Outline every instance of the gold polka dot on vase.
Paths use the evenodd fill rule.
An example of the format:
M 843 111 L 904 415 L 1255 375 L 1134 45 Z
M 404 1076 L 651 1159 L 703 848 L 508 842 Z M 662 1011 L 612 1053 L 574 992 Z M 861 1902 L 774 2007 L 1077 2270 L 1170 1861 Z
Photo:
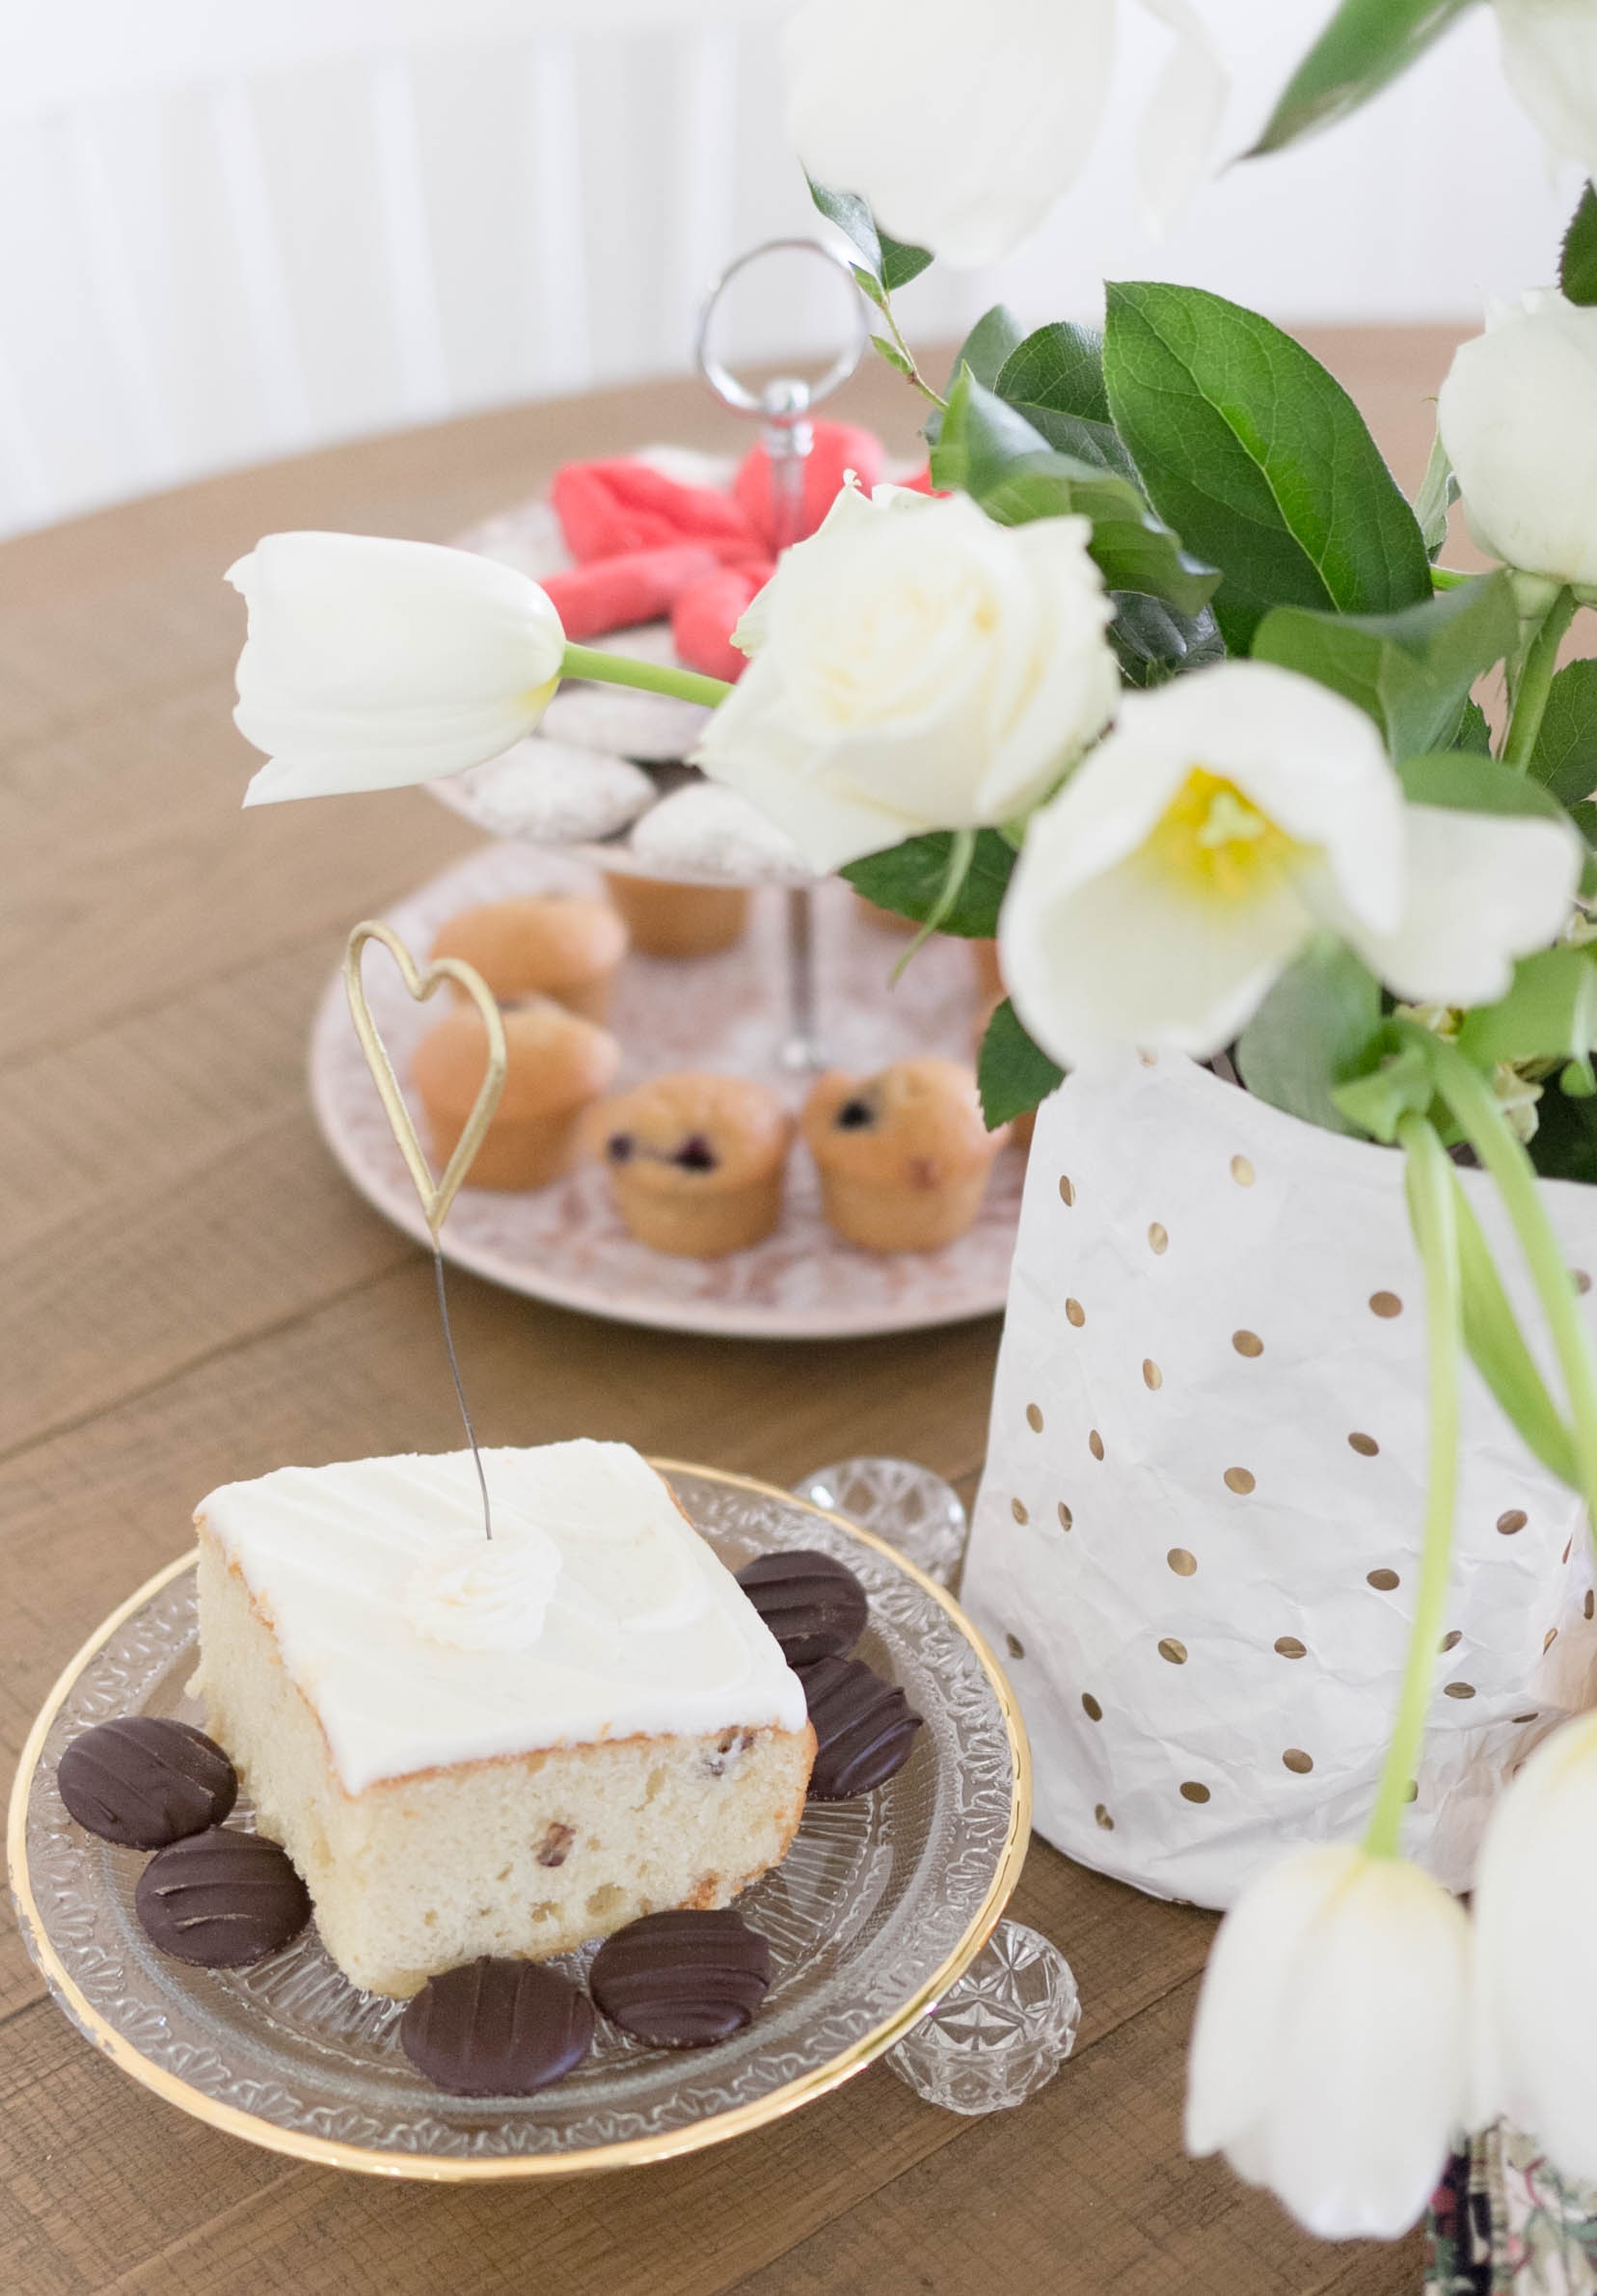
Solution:
M 1091 1692 L 1082 1694 L 1081 1703 L 1084 1711 L 1089 1718 L 1095 1722 L 1102 1720 L 1102 1708 L 1097 1699 Z
M 1239 1329 L 1232 1334 L 1232 1342 L 1233 1349 L 1238 1355 L 1248 1359 L 1257 1359 L 1263 1354 L 1263 1343 L 1257 1334 L 1245 1329 Z
M 1095 1806 L 1095 1821 L 1101 1829 L 1114 1831 L 1114 1821 L 1104 1804 L 1100 1803 Z
M 1057 1508 L 1058 1517 L 1062 1529 L 1069 1531 L 1073 1527 L 1073 1516 L 1072 1511 L 1065 1501 L 1059 1501 Z
M 1256 1177 L 1255 1168 L 1247 1157 L 1239 1153 L 1232 1157 L 1230 1164 L 1231 1175 L 1236 1184 L 1244 1187 L 1253 1185 Z
M 1198 1568 L 1196 1557 L 1188 1551 L 1177 1548 L 1170 1550 L 1166 1559 L 1171 1570 L 1178 1576 L 1189 1577 L 1195 1574 Z
M 1168 1232 L 1162 1224 L 1154 1221 L 1148 1229 L 1148 1241 L 1151 1250 L 1156 1256 L 1164 1254 L 1167 1249 L 1169 1240 Z
M 1289 1660 L 1301 1659 L 1307 1655 L 1307 1647 L 1298 1637 L 1283 1636 L 1276 1639 L 1273 1647 L 1276 1653 Z
M 1085 1323 L 1085 1311 L 1078 1300 L 1070 1297 L 1066 1300 L 1066 1313 L 1068 1321 L 1075 1328 L 1080 1329 Z
M 1529 1712 L 1511 1716 L 1511 1722 L 1517 1725 L 1529 1724 L 1539 1718 L 1537 1710 L 1533 1710 Z
M 1589 1274 L 1583 1270 L 1578 1269 L 1573 1271 L 1573 1278 L 1577 1294 L 1585 1295 L 1591 1290 L 1592 1280 Z
M 1544 1638 L 1544 1653 L 1551 1648 L 1557 1635 L 1558 1629 L 1555 1626 L 1549 1630 Z
M 1476 1693 L 1474 1686 L 1466 1682 L 1453 1682 L 1444 1686 L 1444 1693 L 1448 1696 L 1458 1700 L 1472 1699 Z
M 1439 1651 L 1444 1654 L 1455 1648 L 1462 1639 L 1461 1630 L 1452 1630 L 1446 1634 L 1439 1644 Z
M 1144 1360 L 1142 1366 L 1142 1375 L 1145 1386 L 1150 1391 L 1157 1391 L 1162 1387 L 1163 1377 L 1160 1367 L 1151 1358 Z
M 1403 1304 L 1399 1296 L 1393 1292 L 1385 1290 L 1379 1290 L 1370 1295 L 1368 1302 L 1369 1309 L 1378 1318 L 1391 1319 L 1402 1314 Z
M 1100 1462 L 1104 1457 L 1104 1445 L 1100 1433 L 1096 1429 L 1092 1429 L 1089 1438 L 1089 1447 L 1093 1457 Z
M 1059 1179 L 1058 1188 L 1061 1200 L 1069 1207 L 1073 1205 L 1075 1199 L 1074 1187 L 1069 1176 L 1062 1175 Z
M 1387 1568 L 1382 1568 L 1370 1572 L 1367 1575 L 1368 1583 L 1371 1587 L 1381 1591 L 1390 1591 L 1396 1588 L 1400 1582 L 1398 1573 Z
M 1178 1788 L 1182 1797 L 1188 1801 L 1197 1804 L 1206 1803 L 1210 1798 L 1210 1790 L 1206 1785 L 1196 1781 L 1183 1781 Z
M 1513 1535 L 1525 1527 L 1528 1521 L 1528 1514 L 1522 1509 L 1510 1509 L 1498 1516 L 1496 1526 L 1499 1533 L 1504 1535 Z
M 1592 1619 L 1597 1608 L 1597 1598 L 1591 1589 L 1587 1589 L 1583 1598 L 1583 1616 L 1588 1620 Z
M 1296 1774 L 1307 1774 L 1313 1769 L 1313 1758 L 1304 1750 L 1297 1748 L 1288 1748 L 1284 1751 L 1282 1758 L 1285 1767 L 1290 1771 Z
M 1026 1525 L 1029 1520 L 1029 1513 L 1022 1500 L 1016 1497 L 1012 1499 L 1011 1509 L 1014 1519 L 1017 1525 Z
M 1010 1657 L 1017 1661 L 1025 1659 L 1024 1646 L 1013 1633 L 1006 1633 L 1005 1640 Z
M 1185 1645 L 1175 1637 L 1167 1637 L 1160 1640 L 1157 1647 L 1160 1656 L 1172 1664 L 1182 1664 L 1186 1662 L 1188 1655 Z
M 1567 1542 L 1560 1559 L 1562 1564 L 1567 1565 L 1572 1551 L 1573 1539 Z
M 1375 1439 L 1367 1434 L 1360 1431 L 1354 1431 L 1347 1436 L 1348 1445 L 1358 1454 L 1365 1457 L 1378 1456 L 1379 1446 Z
M 1248 1495 L 1256 1489 L 1256 1478 L 1250 1471 L 1241 1467 L 1232 1467 L 1224 1471 L 1223 1480 L 1231 1491 L 1238 1495 Z
M 1028 1424 L 1034 1432 L 1042 1433 L 1043 1426 L 1043 1416 L 1039 1406 L 1034 1401 L 1026 1406 L 1025 1417 Z

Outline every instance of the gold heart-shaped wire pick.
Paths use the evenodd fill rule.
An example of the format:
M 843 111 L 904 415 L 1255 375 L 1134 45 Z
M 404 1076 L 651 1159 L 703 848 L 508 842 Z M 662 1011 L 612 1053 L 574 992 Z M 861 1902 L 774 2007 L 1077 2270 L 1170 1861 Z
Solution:
M 343 968 L 347 998 L 359 1040 L 395 1139 L 417 1188 L 427 1227 L 436 1246 L 442 1226 L 496 1113 L 505 1079 L 507 1060 L 502 1021 L 497 1002 L 480 974 L 463 960 L 446 957 L 420 968 L 405 944 L 389 926 L 368 919 L 357 925 L 349 935 Z M 371 1015 L 362 974 L 362 956 L 366 943 L 378 940 L 389 951 L 413 1000 L 424 1003 L 445 980 L 454 981 L 465 990 L 482 1015 L 487 1035 L 489 1065 L 463 1129 L 441 1176 L 435 1181 L 389 1055 Z

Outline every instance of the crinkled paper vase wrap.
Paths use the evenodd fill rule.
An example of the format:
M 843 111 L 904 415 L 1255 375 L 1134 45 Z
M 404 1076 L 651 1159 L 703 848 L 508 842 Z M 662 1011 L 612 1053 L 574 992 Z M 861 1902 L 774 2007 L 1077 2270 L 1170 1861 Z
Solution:
M 1152 1893 L 1222 1908 L 1285 1846 L 1355 1835 L 1367 1818 L 1395 1705 L 1413 1603 L 1425 1494 L 1426 1407 L 1423 1290 L 1396 1152 L 1308 1126 L 1179 1058 L 1124 1056 L 1074 1073 L 1039 1112 L 962 1600 L 1007 1662 L 1034 1743 L 1037 1827 L 1067 1854 Z M 1490 1802 L 1537 1739 L 1597 1696 L 1591 1564 L 1580 1503 L 1534 1460 L 1468 1364 L 1454 1561 L 1423 1763 L 1407 1823 L 1406 1847 L 1451 1888 L 1466 1888 Z M 1528 1281 L 1485 1175 L 1461 1175 L 1555 1393 Z M 1597 1273 L 1597 1190 L 1555 1181 L 1544 1194 L 1573 1269 Z

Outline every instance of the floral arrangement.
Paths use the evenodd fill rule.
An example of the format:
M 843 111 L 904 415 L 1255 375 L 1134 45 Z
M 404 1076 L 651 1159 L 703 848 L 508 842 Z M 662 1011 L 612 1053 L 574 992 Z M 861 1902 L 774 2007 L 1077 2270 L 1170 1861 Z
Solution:
M 1350 398 L 1303 347 L 1257 314 L 1190 286 L 1110 284 L 1102 334 L 1066 322 L 1024 333 L 1001 307 L 978 322 L 941 389 L 921 372 L 894 317 L 893 294 L 934 259 L 988 260 L 1032 225 L 1082 163 L 1109 49 L 1114 1 L 809 0 L 788 29 L 794 133 L 823 212 L 850 240 L 881 353 L 926 399 L 932 491 L 846 486 L 819 530 L 785 554 L 736 631 L 749 666 L 736 686 L 569 644 L 549 598 L 514 569 L 440 549 L 350 536 L 274 535 L 231 572 L 251 606 L 237 722 L 268 757 L 246 802 L 429 779 L 481 764 L 534 726 L 562 674 L 611 679 L 717 704 L 696 762 L 761 806 L 811 861 L 930 932 L 997 938 L 1009 996 L 988 1029 L 979 1074 L 989 1123 L 1035 1107 L 1069 1067 L 1115 1043 L 1227 1060 L 1248 1090 L 1309 1122 L 1400 1148 L 1426 1290 L 1431 1489 L 1407 1669 L 1378 1796 L 1362 1842 L 1292 1851 L 1226 1916 L 1211 1958 L 1193 2040 L 1187 2132 L 1325 2235 L 1401 2232 L 1425 2205 L 1454 2130 L 1508 2115 L 1571 2176 L 1597 2176 L 1597 2011 L 1565 1973 L 1579 1965 L 1597 1822 L 1597 1713 L 1545 1741 L 1505 1794 L 1487 1836 L 1471 1913 L 1400 1854 L 1400 1821 L 1427 1711 L 1448 1570 L 1465 1350 L 1532 1451 L 1597 1511 L 1597 1357 L 1535 1184 L 1538 1174 L 1597 1181 L 1597 661 L 1557 662 L 1576 608 L 1597 600 L 1597 194 L 1587 184 L 1563 247 L 1558 288 L 1528 296 L 1459 351 L 1440 396 L 1437 443 L 1419 499 L 1405 501 Z M 1253 156 L 1332 123 L 1415 62 L 1473 0 L 1344 0 L 1283 95 Z M 1494 0 L 1509 81 L 1558 153 L 1597 173 L 1597 0 Z M 1177 39 L 1144 131 L 1150 203 L 1168 210 L 1205 165 L 1224 81 L 1185 0 L 1148 0 Z M 1492 1175 L 1529 1270 L 1562 1392 L 1545 1381 L 1454 1172 L 1461 1157 Z M 1437 563 L 1457 497 L 1495 571 L 1468 578 Z M 1497 672 L 1503 700 L 1495 733 L 1473 694 Z

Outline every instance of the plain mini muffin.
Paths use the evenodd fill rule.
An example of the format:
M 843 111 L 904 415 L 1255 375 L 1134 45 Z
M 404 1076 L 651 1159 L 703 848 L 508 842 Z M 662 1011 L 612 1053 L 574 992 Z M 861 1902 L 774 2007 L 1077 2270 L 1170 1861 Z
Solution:
M 772 1231 L 780 1213 L 784 1165 L 793 1131 L 792 1120 L 774 1091 L 749 1079 L 709 1073 L 686 1072 L 656 1077 L 608 1104 L 593 1120 L 602 1127 L 601 1154 L 609 1174 L 617 1206 L 631 1232 L 656 1250 L 684 1256 L 714 1258 L 747 1248 Z
M 468 1175 L 470 1185 L 497 1190 L 528 1190 L 543 1187 L 567 1174 L 581 1157 L 582 1113 L 612 1085 L 621 1057 L 614 1038 L 549 998 L 536 998 L 501 1011 L 508 1067 L 499 1106 Z M 486 1027 L 474 1006 L 464 1006 L 447 1015 L 421 1040 L 413 1060 L 413 1078 L 426 1110 L 435 1154 L 442 1166 L 464 1130 L 488 1065 Z
M 812 1089 L 801 1118 L 803 1136 L 821 1173 L 824 1217 L 837 1232 L 857 1245 L 877 1251 L 933 1250 L 964 1234 L 977 1218 L 994 1157 L 1009 1136 L 1007 1125 L 990 1132 L 984 1126 L 973 1069 L 950 1060 L 929 1057 L 901 1061 L 869 1077 L 837 1070 L 823 1075 Z
M 447 921 L 433 943 L 431 957 L 462 959 L 478 972 L 501 1004 L 534 996 L 549 996 L 582 1017 L 601 1023 L 607 1018 L 612 978 L 629 946 L 626 923 L 609 903 L 594 896 L 523 896 L 469 908 Z
M 745 887 L 677 882 L 607 871 L 606 879 L 613 903 L 626 923 L 633 946 L 641 954 L 672 959 L 716 954 L 736 945 L 747 928 L 751 896 Z

